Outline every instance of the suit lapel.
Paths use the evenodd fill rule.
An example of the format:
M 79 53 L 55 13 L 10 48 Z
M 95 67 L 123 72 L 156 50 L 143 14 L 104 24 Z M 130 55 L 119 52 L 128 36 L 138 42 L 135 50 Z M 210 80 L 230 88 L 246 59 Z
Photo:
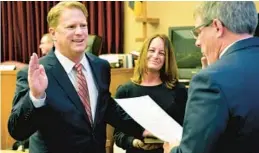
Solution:
M 99 73 L 99 72 L 101 68 L 97 66 L 101 65 L 97 63 L 99 62 L 98 61 L 97 58 L 89 53 L 86 53 L 86 58 L 88 59 L 90 67 L 91 67 L 92 73 L 95 83 L 96 86 L 98 91 L 97 103 L 95 112 L 94 121 L 94 128 L 97 122 L 95 121 L 98 121 L 100 114 L 99 115 L 101 108 L 100 110 L 101 105 L 100 98 L 102 97 L 100 97 L 102 89 L 100 88 L 101 86 L 100 76 L 98 76 L 102 73 Z
M 96 75 L 100 73 L 96 72 L 99 70 L 98 65 L 99 65 L 97 60 L 95 58 L 97 57 L 91 57 L 94 56 L 89 54 L 89 53 L 86 53 L 86 57 L 88 61 L 91 68 L 92 73 L 95 83 L 96 86 L 98 91 L 100 90 L 100 82 L 99 75 Z
M 81 101 L 75 89 L 66 72 L 56 57 L 53 51 L 51 56 L 50 54 L 50 60 L 48 61 L 51 66 L 52 66 L 51 73 L 54 77 L 55 79 L 62 88 L 70 100 L 71 101 L 72 101 L 78 110 L 83 114 L 84 114 L 84 118 L 86 119 L 90 126 L 90 122 L 88 118 L 87 114 Z

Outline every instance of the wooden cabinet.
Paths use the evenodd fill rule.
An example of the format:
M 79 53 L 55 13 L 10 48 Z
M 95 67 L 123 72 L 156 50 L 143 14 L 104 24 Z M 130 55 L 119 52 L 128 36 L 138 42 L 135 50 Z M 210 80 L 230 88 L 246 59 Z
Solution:
M 11 110 L 13 97 L 14 95 L 16 84 L 16 75 L 17 71 L 1 71 L 1 127 L 1 148 L 4 149 L 8 149 L 12 147 L 12 145 L 15 141 L 16 140 L 12 139 L 8 132 L 7 125 L 8 120 Z M 110 91 L 113 97 L 116 91 L 116 90 L 119 85 L 129 81 L 133 74 L 133 69 L 111 69 L 111 80 Z M 107 140 L 106 149 L 108 153 L 112 153 L 113 145 L 113 129 L 112 127 L 108 125 L 107 128 Z
M 12 147 L 12 145 L 15 141 L 16 140 L 12 139 L 8 132 L 7 125 L 8 119 L 11 111 L 12 103 L 16 85 L 16 72 L 18 71 L 2 71 L 0 72 L 1 74 L 1 148 L 4 149 L 8 149 Z
M 133 75 L 133 69 L 122 68 L 119 68 L 115 69 L 111 69 L 111 78 L 110 91 L 113 97 L 115 94 L 118 86 L 123 84 L 129 81 L 130 79 Z

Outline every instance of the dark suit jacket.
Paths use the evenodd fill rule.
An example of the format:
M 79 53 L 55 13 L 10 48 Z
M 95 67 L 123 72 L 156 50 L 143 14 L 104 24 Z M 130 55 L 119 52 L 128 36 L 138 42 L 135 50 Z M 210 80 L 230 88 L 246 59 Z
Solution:
M 109 91 L 110 79 L 110 70 L 109 63 L 106 61 L 98 58 L 90 53 L 86 53 L 86 56 L 90 64 L 97 88 L 98 88 L 98 98 L 95 118 L 93 127 L 91 127 L 86 113 L 78 95 L 74 87 L 68 77 L 65 71 L 53 52 L 51 52 L 40 60 L 40 62 L 44 66 L 48 79 L 48 86 L 46 90 L 46 105 L 40 108 L 35 108 L 30 99 L 29 94 L 29 89 L 27 80 L 28 70 L 27 68 L 18 72 L 17 77 L 17 84 L 15 96 L 13 102 L 13 107 L 8 124 L 8 129 L 11 136 L 18 140 L 24 140 L 31 136 L 30 141 L 30 153 L 40 153 L 44 152 L 53 153 L 105 153 L 106 131 L 106 122 L 125 131 L 136 135 L 140 137 L 143 131 L 136 123 L 131 120 L 124 119 L 123 116 L 119 116 L 120 113 L 116 111 L 114 99 L 112 99 Z
M 259 78 L 259 38 L 249 38 L 238 42 L 233 45 L 227 51 L 216 63 L 203 70 L 192 79 L 189 90 L 183 128 L 183 134 L 181 143 L 177 148 L 172 149 L 171 153 L 259 153 Z

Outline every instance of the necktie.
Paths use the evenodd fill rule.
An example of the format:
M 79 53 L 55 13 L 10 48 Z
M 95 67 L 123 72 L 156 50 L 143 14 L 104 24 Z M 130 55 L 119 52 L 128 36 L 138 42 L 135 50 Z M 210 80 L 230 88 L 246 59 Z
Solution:
M 77 83 L 77 92 L 84 106 L 88 116 L 90 123 L 93 124 L 91 109 L 90 102 L 89 94 L 87 84 L 86 79 L 82 71 L 82 65 L 81 63 L 77 63 L 74 67 L 76 69 L 77 73 L 76 79 Z

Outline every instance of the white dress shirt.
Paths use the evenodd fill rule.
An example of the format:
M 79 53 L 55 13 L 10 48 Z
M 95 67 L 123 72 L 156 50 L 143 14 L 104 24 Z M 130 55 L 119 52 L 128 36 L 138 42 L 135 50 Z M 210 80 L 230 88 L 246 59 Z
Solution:
M 94 80 L 90 65 L 85 55 L 83 57 L 80 62 L 83 66 L 82 70 L 87 82 L 87 83 L 89 94 L 91 108 L 92 118 L 94 122 L 94 117 L 95 115 L 97 102 L 98 92 L 97 87 Z M 58 50 L 54 50 L 56 51 L 54 52 L 57 58 L 65 70 L 71 82 L 75 88 L 76 90 L 77 88 L 76 73 L 77 73 L 75 69 L 73 69 L 74 65 L 76 64 L 65 56 L 61 54 Z M 40 99 L 36 99 L 36 98 L 32 96 L 31 92 L 30 91 L 30 97 L 34 106 L 37 108 L 41 107 L 45 105 L 46 94 Z

